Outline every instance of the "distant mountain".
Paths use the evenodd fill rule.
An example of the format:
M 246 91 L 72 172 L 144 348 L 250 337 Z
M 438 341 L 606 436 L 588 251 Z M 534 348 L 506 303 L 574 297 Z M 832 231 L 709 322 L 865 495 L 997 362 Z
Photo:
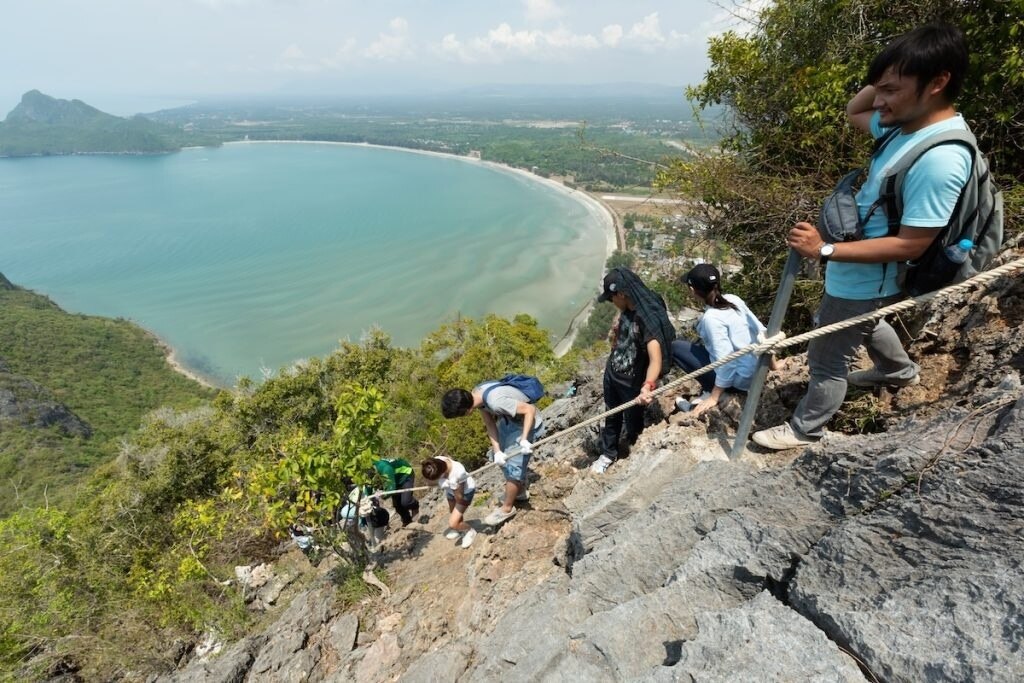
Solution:
M 21 101 L 0 124 L 0 156 L 29 156 L 75 154 L 140 154 L 176 151 L 189 144 L 202 144 L 189 139 L 189 134 L 175 127 L 155 122 L 141 116 L 122 118 L 107 114 L 79 100 L 65 100 L 53 98 L 35 89 L 24 94 Z
M 37 90 L 32 90 L 23 95 L 20 103 L 8 114 L 5 123 L 34 123 L 54 125 L 86 125 L 99 122 L 123 121 L 117 117 L 103 113 L 79 100 L 61 100 L 46 95 Z

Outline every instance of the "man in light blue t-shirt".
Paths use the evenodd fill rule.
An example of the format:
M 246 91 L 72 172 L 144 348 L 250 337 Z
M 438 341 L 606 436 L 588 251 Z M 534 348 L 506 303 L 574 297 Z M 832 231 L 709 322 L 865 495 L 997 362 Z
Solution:
M 890 236 L 886 214 L 875 206 L 883 180 L 905 152 L 927 137 L 955 128 L 968 128 L 952 104 L 960 92 L 969 61 L 963 32 L 947 24 L 928 24 L 901 35 L 880 52 L 869 67 L 866 86 L 852 98 L 845 109 L 851 125 L 878 138 L 896 126 L 900 131 L 872 158 L 867 177 L 856 198 L 864 228 L 864 240 L 828 244 L 814 225 L 804 222 L 795 224 L 788 236 L 788 245 L 806 258 L 818 258 L 825 267 L 825 292 L 815 322 L 822 326 L 879 309 L 902 298 L 896 280 L 899 262 L 919 258 L 950 220 L 971 171 L 971 153 L 961 145 L 940 145 L 924 153 L 908 171 L 902 193 L 904 207 L 898 232 Z M 918 383 L 919 366 L 909 358 L 892 327 L 884 321 L 860 325 L 811 341 L 808 348 L 809 386 L 789 422 L 753 434 L 752 441 L 770 449 L 785 449 L 812 443 L 821 438 L 824 426 L 844 400 L 848 382 L 858 386 L 906 386 Z M 849 365 L 863 344 L 874 364 L 871 369 L 849 373 Z

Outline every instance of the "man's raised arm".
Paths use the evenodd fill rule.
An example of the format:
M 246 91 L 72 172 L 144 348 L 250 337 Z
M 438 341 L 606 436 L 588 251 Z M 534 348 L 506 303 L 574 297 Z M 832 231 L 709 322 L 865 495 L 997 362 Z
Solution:
M 861 89 L 848 103 L 846 109 L 846 114 L 851 125 L 859 130 L 870 133 L 871 127 L 871 119 L 875 110 L 874 104 L 875 94 L 875 89 L 873 85 L 868 85 Z

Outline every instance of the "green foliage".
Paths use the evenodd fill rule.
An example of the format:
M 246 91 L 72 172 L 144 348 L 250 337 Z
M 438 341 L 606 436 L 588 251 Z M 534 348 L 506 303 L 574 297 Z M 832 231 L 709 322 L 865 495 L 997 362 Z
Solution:
M 635 257 L 632 253 L 615 250 L 606 262 L 606 270 L 609 270 L 620 267 L 632 268 L 635 261 Z
M 661 295 L 664 300 L 669 311 L 676 311 L 688 305 L 692 306 L 692 300 L 689 294 L 688 288 L 684 286 L 678 275 L 663 277 L 661 276 L 650 279 L 646 283 L 649 288 Z
M 0 497 L 0 516 L 20 506 L 42 502 L 45 494 L 51 502 L 66 499 L 65 485 L 77 482 L 96 464 L 113 458 L 118 438 L 136 428 L 145 414 L 163 405 L 183 407 L 195 406 L 214 393 L 171 369 L 166 360 L 165 349 L 151 334 L 127 321 L 65 313 L 46 297 L 23 289 L 0 287 L 0 386 L 13 390 L 15 397 L 24 401 L 39 398 L 32 384 L 45 389 L 45 398 L 62 404 L 92 428 L 89 438 L 65 432 L 56 427 L 41 428 L 28 424 L 6 421 L 0 424 L 0 478 L 5 492 Z
M 421 351 L 428 357 L 436 359 L 438 379 L 447 387 L 469 387 L 485 379 L 497 377 L 509 372 L 542 375 L 544 367 L 554 358 L 545 330 L 538 327 L 536 320 L 526 315 L 518 315 L 511 321 L 489 314 L 479 324 L 470 319 L 461 319 L 443 326 L 423 341 Z
M 111 422 L 110 450 L 64 508 L 25 508 L 0 522 L 0 677 L 16 674 L 27 657 L 40 666 L 69 656 L 89 679 L 107 679 L 125 667 L 168 667 L 166 644 L 212 628 L 225 635 L 239 634 L 249 620 L 239 589 L 230 581 L 233 566 L 268 560 L 288 524 L 299 521 L 323 527 L 324 548 L 342 549 L 342 534 L 351 550 L 343 563 L 350 571 L 338 588 L 342 600 L 359 600 L 366 590 L 358 572 L 367 560 L 351 527 L 337 531 L 326 524 L 353 485 L 375 484 L 372 462 L 383 455 L 400 455 L 414 462 L 441 449 L 471 464 L 480 459 L 487 445 L 480 419 L 444 420 L 439 411 L 439 397 L 449 386 L 469 386 L 514 370 L 538 375 L 548 385 L 566 380 L 576 372 L 577 354 L 555 359 L 546 334 L 528 315 L 509 320 L 490 316 L 480 321 L 462 320 L 443 326 L 415 350 L 394 349 L 385 334 L 375 331 L 358 344 L 346 343 L 328 357 L 314 360 L 257 384 L 244 381 L 237 392 L 219 392 L 207 406 L 191 404 L 210 392 L 202 390 L 181 409 L 160 408 L 145 413 L 137 430 Z M 120 356 L 121 369 L 99 365 L 69 342 L 80 334 L 92 348 L 116 349 L 124 323 L 62 314 L 45 298 L 6 288 L 0 294 L 18 305 L 0 307 L 0 313 L 17 322 L 0 330 L 11 340 L 10 370 L 25 371 L 39 365 L 38 380 L 57 387 L 65 401 L 80 395 L 104 397 L 99 389 L 87 391 L 91 377 L 77 383 L 75 371 L 60 367 L 60 357 L 71 357 L 94 373 L 125 370 L 133 360 Z M 53 326 L 47 316 L 71 318 L 84 325 Z M 76 400 L 73 404 L 82 415 L 105 414 L 103 404 L 93 414 Z M 27 345 L 59 349 L 58 356 L 47 360 L 43 348 L 27 349 Z M 48 345 L 33 335 L 50 332 Z M 65 371 L 67 387 L 55 380 Z M 106 392 L 107 401 L 123 400 Z M 165 363 L 157 348 L 153 358 Z
M 364 598 L 370 595 L 375 591 L 362 577 L 362 569 L 351 563 L 342 563 L 330 573 L 330 579 L 336 587 L 336 595 L 339 609 L 345 609 L 354 605 Z M 388 584 L 387 574 L 382 570 L 378 569 L 373 572 L 377 579 L 386 585 Z
M 74 627 L 81 617 L 74 583 L 59 569 L 74 561 L 79 549 L 70 535 L 68 515 L 52 509 L 34 509 L 0 520 L 0 632 L 0 664 L 13 665 L 38 642 L 45 642 L 56 633 L 65 632 Z
M 594 305 L 586 321 L 577 334 L 573 344 L 573 349 L 586 349 L 599 342 L 607 341 L 617 310 L 615 306 L 609 302 L 602 302 Z
M 352 384 L 337 397 L 335 404 L 337 416 L 330 438 L 326 440 L 310 436 L 300 431 L 287 436 L 278 449 L 276 460 L 255 467 L 249 482 L 249 493 L 263 508 L 267 526 L 282 533 L 291 523 L 300 522 L 315 528 L 331 523 L 350 487 L 369 485 L 373 480 L 373 462 L 381 456 L 382 441 L 379 434 L 384 414 L 383 396 L 379 390 Z

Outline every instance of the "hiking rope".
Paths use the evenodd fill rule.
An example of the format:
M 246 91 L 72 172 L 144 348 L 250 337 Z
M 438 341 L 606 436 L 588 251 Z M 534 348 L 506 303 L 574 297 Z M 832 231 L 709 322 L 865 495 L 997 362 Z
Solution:
M 962 282 L 881 308 L 871 312 L 847 319 L 789 338 L 782 332 L 737 350 L 718 360 L 680 377 L 650 392 L 651 396 L 655 397 L 675 388 L 687 380 L 695 378 L 750 353 L 758 355 L 778 349 L 786 348 L 845 329 L 882 318 L 891 313 L 908 310 L 938 297 L 963 292 L 973 288 L 983 286 L 1003 276 L 1024 268 L 1024 257 L 984 272 Z M 532 443 L 532 448 L 545 444 L 596 423 L 609 416 L 640 404 L 638 397 Z M 421 486 L 379 493 L 381 498 L 405 492 L 432 489 L 436 486 Z M 474 475 L 496 465 L 493 461 L 489 462 L 468 474 Z

